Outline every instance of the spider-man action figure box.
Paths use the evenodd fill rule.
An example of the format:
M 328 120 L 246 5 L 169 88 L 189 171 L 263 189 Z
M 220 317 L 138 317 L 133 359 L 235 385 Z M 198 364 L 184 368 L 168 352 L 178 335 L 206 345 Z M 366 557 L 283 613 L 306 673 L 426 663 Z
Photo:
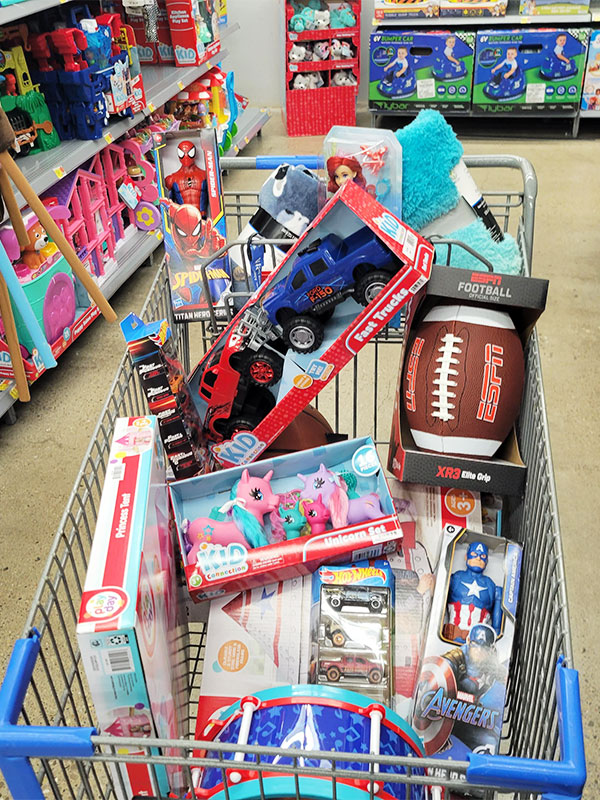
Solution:
M 169 276 L 174 317 L 178 323 L 209 319 L 209 304 L 213 306 L 216 316 L 226 317 L 225 297 L 231 286 L 229 261 L 227 255 L 212 262 L 209 268 L 203 268 L 209 258 L 226 243 L 226 228 L 216 132 L 212 129 L 196 131 L 188 130 L 156 137 L 154 151 L 161 205 L 165 251 Z
M 522 549 L 520 545 L 501 537 L 474 532 L 454 524 L 447 524 L 443 531 L 442 547 L 423 658 L 416 690 L 412 723 L 423 739 L 427 755 L 435 755 L 442 760 L 451 759 L 466 762 L 471 752 L 493 754 L 497 752 L 500 740 L 518 597 Z

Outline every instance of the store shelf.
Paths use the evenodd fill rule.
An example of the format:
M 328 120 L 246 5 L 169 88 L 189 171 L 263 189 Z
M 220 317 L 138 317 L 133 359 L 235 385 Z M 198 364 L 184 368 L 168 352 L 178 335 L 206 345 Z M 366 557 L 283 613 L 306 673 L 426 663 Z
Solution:
M 117 251 L 117 260 L 118 267 L 112 272 L 98 281 L 100 288 L 107 299 L 111 297 L 131 276 L 146 259 L 150 256 L 163 240 L 161 232 L 159 236 L 138 230 Z
M 507 25 L 513 26 L 530 25 L 545 27 L 552 25 L 584 25 L 596 20 L 600 20 L 600 0 L 591 7 L 590 13 L 574 15 L 564 14 L 549 14 L 530 16 L 519 16 L 519 0 L 509 0 L 506 16 L 442 16 L 430 18 L 420 17 L 381 20 L 373 19 L 373 27 L 396 27 L 419 28 L 428 27 L 442 30 L 447 27 L 465 27 L 494 28 Z
M 173 97 L 176 93 L 211 69 L 217 61 L 213 60 L 198 66 L 183 68 L 176 68 L 170 65 L 144 67 L 143 71 L 147 102 L 147 109 L 131 118 L 124 118 L 108 126 L 102 138 L 95 140 L 73 140 L 64 142 L 56 148 L 42 153 L 30 155 L 18 160 L 18 164 L 35 192 L 39 195 L 48 189 L 61 177 L 87 161 L 109 144 L 124 134 L 133 127 L 143 122 L 145 117 Z M 220 61 L 227 56 L 227 50 L 221 50 L 216 58 Z M 25 203 L 21 195 L 17 193 L 17 200 L 22 207 Z
M 11 382 L 6 389 L 0 392 L 0 419 L 4 416 L 17 401 L 10 393 L 15 387 L 15 383 Z
M 600 119 L 600 112 L 596 110 L 583 110 L 583 108 L 580 112 L 580 118 L 585 119 Z
M 6 25 L 16 21 L 20 22 L 26 17 L 42 11 L 48 11 L 50 8 L 70 2 L 72 0 L 25 0 L 27 1 L 0 8 L 0 25 Z
M 225 154 L 229 156 L 239 154 L 251 140 L 255 137 L 270 118 L 272 112 L 268 109 L 259 109 L 247 107 L 237 120 L 238 132 L 234 138 L 232 148 Z

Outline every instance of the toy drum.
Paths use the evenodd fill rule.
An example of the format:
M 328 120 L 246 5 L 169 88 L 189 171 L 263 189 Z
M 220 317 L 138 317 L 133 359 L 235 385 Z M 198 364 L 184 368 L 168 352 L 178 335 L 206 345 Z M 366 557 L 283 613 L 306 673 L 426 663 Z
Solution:
M 256 770 L 236 768 L 236 764 L 257 763 L 256 755 L 239 752 L 222 752 L 223 762 L 231 764 L 226 769 L 207 767 L 201 771 L 196 796 L 200 798 L 235 796 L 236 800 L 253 800 L 257 798 L 339 798 L 343 800 L 364 800 L 373 796 L 386 800 L 403 800 L 408 796 L 414 800 L 426 798 L 426 787 L 411 785 L 409 794 L 405 784 L 386 780 L 387 776 L 401 776 L 406 774 L 404 766 L 397 764 L 375 764 L 376 778 L 343 777 L 343 770 L 350 770 L 374 774 L 372 764 L 340 758 L 340 754 L 371 754 L 398 757 L 423 756 L 422 744 L 418 736 L 403 719 L 388 708 L 352 691 L 316 685 L 296 685 L 261 691 L 234 704 L 209 721 L 202 735 L 203 739 L 227 744 L 252 745 L 265 748 L 274 747 L 300 751 L 329 751 L 335 754 L 335 790 L 331 776 L 332 762 L 321 754 L 313 759 L 301 754 L 295 758 L 300 775 L 279 771 L 282 766 L 293 766 L 294 760 L 289 756 L 260 753 L 261 781 Z M 302 769 L 323 769 L 323 775 L 302 775 Z M 219 752 L 207 750 L 206 758 L 220 758 Z M 424 775 L 424 769 L 412 769 L 413 775 Z M 227 775 L 229 792 L 225 792 L 223 775 Z M 268 765 L 278 765 L 278 771 L 270 771 Z

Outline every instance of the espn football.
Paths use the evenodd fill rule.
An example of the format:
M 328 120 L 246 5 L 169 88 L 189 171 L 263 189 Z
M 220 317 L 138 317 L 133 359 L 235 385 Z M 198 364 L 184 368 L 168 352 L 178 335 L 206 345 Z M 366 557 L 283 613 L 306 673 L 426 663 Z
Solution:
M 404 410 L 416 446 L 420 449 L 451 455 L 478 457 L 492 457 L 509 433 L 519 413 L 524 381 L 524 356 L 521 340 L 508 313 L 487 307 L 459 305 L 439 305 L 432 308 L 415 327 L 406 352 L 402 385 Z

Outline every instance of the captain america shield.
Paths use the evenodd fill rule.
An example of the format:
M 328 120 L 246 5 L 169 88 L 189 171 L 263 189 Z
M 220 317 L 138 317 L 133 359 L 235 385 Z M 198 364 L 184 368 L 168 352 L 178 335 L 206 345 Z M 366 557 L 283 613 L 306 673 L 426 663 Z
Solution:
M 438 752 L 444 745 L 451 734 L 454 721 L 441 715 L 440 710 L 443 702 L 455 699 L 457 694 L 457 688 L 455 676 L 450 663 L 441 656 L 435 656 L 426 659 L 422 665 L 417 692 L 413 725 L 423 738 L 426 755 L 432 755 Z

